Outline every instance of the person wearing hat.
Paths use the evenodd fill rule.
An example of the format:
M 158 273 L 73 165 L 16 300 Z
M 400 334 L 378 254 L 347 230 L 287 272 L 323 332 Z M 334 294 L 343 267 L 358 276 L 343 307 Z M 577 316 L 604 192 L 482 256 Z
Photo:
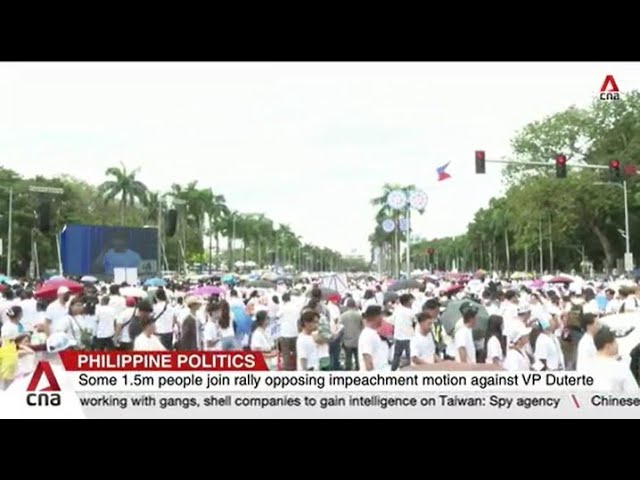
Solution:
M 199 346 L 199 327 L 197 317 L 198 311 L 202 305 L 202 301 L 197 296 L 190 296 L 185 299 L 185 304 L 188 309 L 188 313 L 182 322 L 179 341 L 178 342 L 178 350 L 191 351 L 198 350 Z
M 378 334 L 377 329 L 382 325 L 382 308 L 378 305 L 369 305 L 364 312 L 365 326 L 360 335 L 358 341 L 358 355 L 360 371 L 375 371 L 388 370 L 390 366 L 388 361 L 389 357 L 389 346 Z
M 57 291 L 57 299 L 48 306 L 45 313 L 46 324 L 50 333 L 64 331 L 66 327 L 66 322 L 65 320 L 68 314 L 68 309 L 67 304 L 71 295 L 69 288 L 65 286 L 60 286 Z
M 534 349 L 534 354 L 536 362 L 540 362 L 545 370 L 553 371 L 564 370 L 564 357 L 559 338 L 555 335 L 555 331 L 558 327 L 558 323 L 556 319 L 547 315 L 537 320 L 540 329 L 540 333 L 535 340 Z
M 531 368 L 531 361 L 526 351 L 526 347 L 529 341 L 529 335 L 531 331 L 530 327 L 521 326 L 510 333 L 509 340 L 510 345 L 506 352 L 502 366 L 505 370 L 512 371 L 529 371 Z

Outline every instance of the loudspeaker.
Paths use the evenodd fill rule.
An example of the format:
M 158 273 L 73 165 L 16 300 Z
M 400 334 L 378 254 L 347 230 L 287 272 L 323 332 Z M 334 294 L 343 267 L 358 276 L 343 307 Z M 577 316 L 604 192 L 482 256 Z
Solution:
M 175 235 L 177 228 L 177 209 L 171 209 L 167 211 L 166 217 L 165 228 L 165 232 L 168 237 L 172 237 Z
M 38 205 L 37 216 L 38 226 L 38 230 L 44 233 L 49 232 L 51 228 L 50 219 L 50 215 L 51 205 L 49 201 L 43 201 Z

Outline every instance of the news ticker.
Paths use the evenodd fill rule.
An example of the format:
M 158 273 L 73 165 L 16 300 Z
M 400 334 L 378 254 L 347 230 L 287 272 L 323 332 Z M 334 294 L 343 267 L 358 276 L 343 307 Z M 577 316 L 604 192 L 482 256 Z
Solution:
M 48 417 L 75 418 L 369 418 L 381 415 L 385 418 L 563 418 L 633 418 L 639 416 L 640 398 L 593 391 L 594 379 L 587 375 L 568 372 L 417 372 L 296 372 L 268 371 L 262 354 L 253 352 L 63 352 L 57 357 L 41 361 L 31 376 L 15 382 L 0 401 L 9 402 L 0 412 L 18 418 Z

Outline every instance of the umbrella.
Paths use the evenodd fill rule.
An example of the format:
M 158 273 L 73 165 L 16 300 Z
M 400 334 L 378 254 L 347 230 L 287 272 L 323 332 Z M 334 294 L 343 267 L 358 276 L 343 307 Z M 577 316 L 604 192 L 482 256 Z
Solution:
M 5 275 L 0 275 L 0 283 L 11 283 L 13 280 L 9 277 Z
M 338 291 L 328 288 L 323 287 L 319 287 L 320 290 L 322 294 L 322 298 L 326 300 L 327 300 L 331 297 L 340 296 L 340 294 Z M 310 290 L 307 295 L 308 296 L 312 295 L 311 294 L 311 290 Z
M 128 297 L 143 298 L 147 297 L 148 293 L 144 290 L 142 288 L 136 287 L 123 287 L 121 288 L 120 289 L 120 294 L 124 297 Z
M 221 281 L 226 284 L 230 284 L 232 285 L 236 283 L 236 277 L 232 274 L 227 274 L 222 277 Z
M 166 284 L 165 280 L 161 278 L 149 278 L 151 279 L 147 279 L 144 283 L 144 286 L 151 287 L 164 287 Z
M 63 278 L 62 279 L 50 280 L 46 281 L 35 293 L 36 298 L 51 299 L 55 298 L 57 295 L 57 290 L 61 287 L 67 287 L 72 294 L 77 294 L 82 292 L 84 288 L 82 284 Z
M 460 307 L 466 303 L 470 307 L 475 307 L 478 311 L 476 325 L 473 332 L 475 339 L 483 339 L 487 328 L 489 315 L 486 309 L 478 303 L 467 299 L 463 300 L 453 300 L 448 303 L 443 313 L 441 318 L 445 331 L 449 336 L 453 337 L 455 328 L 458 321 L 462 318 L 462 314 L 460 311 Z
M 388 291 L 384 293 L 383 300 L 384 303 L 392 302 L 398 299 L 400 297 L 399 296 L 396 292 Z
M 53 275 L 47 280 L 54 281 L 61 280 L 65 280 L 65 277 L 61 275 Z
M 81 282 L 90 283 L 95 283 L 98 281 L 96 277 L 88 275 L 84 276 L 80 279 Z
M 563 276 L 555 276 L 548 281 L 548 283 L 562 283 L 566 284 L 573 283 L 574 279 L 569 277 Z
M 442 291 L 442 295 L 447 295 L 445 296 L 453 295 L 461 291 L 465 288 L 464 285 L 457 284 L 459 285 L 453 285 Z
M 252 288 L 271 289 L 275 289 L 277 285 L 273 282 L 265 280 L 255 280 L 255 281 L 248 282 L 246 286 Z
M 417 280 L 413 279 L 408 279 L 404 280 L 399 280 L 390 285 L 388 289 L 392 291 L 404 290 L 411 289 L 417 289 L 423 287 L 423 284 Z
M 195 288 L 190 292 L 195 295 L 205 297 L 209 297 L 213 295 L 220 295 L 225 291 L 221 287 L 213 286 L 207 285 L 209 286 L 204 286 Z

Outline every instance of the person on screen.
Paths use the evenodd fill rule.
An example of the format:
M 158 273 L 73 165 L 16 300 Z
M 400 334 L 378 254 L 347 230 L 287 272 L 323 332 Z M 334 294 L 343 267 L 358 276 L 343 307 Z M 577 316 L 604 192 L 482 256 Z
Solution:
M 634 377 L 629 364 L 620 360 L 618 350 L 618 345 L 614 334 L 608 327 L 601 327 L 594 336 L 594 342 L 597 352 L 595 356 L 588 364 L 584 372 L 594 378 L 594 390 L 613 393 L 628 394 L 636 394 L 640 393 L 640 388 Z
M 94 264 L 95 271 L 104 271 L 105 274 L 112 276 L 114 273 L 114 268 L 139 268 L 141 264 L 142 259 L 139 253 L 128 248 L 128 233 L 124 230 L 117 230 L 112 235 L 110 241 L 110 247 L 106 247 L 97 258 Z

